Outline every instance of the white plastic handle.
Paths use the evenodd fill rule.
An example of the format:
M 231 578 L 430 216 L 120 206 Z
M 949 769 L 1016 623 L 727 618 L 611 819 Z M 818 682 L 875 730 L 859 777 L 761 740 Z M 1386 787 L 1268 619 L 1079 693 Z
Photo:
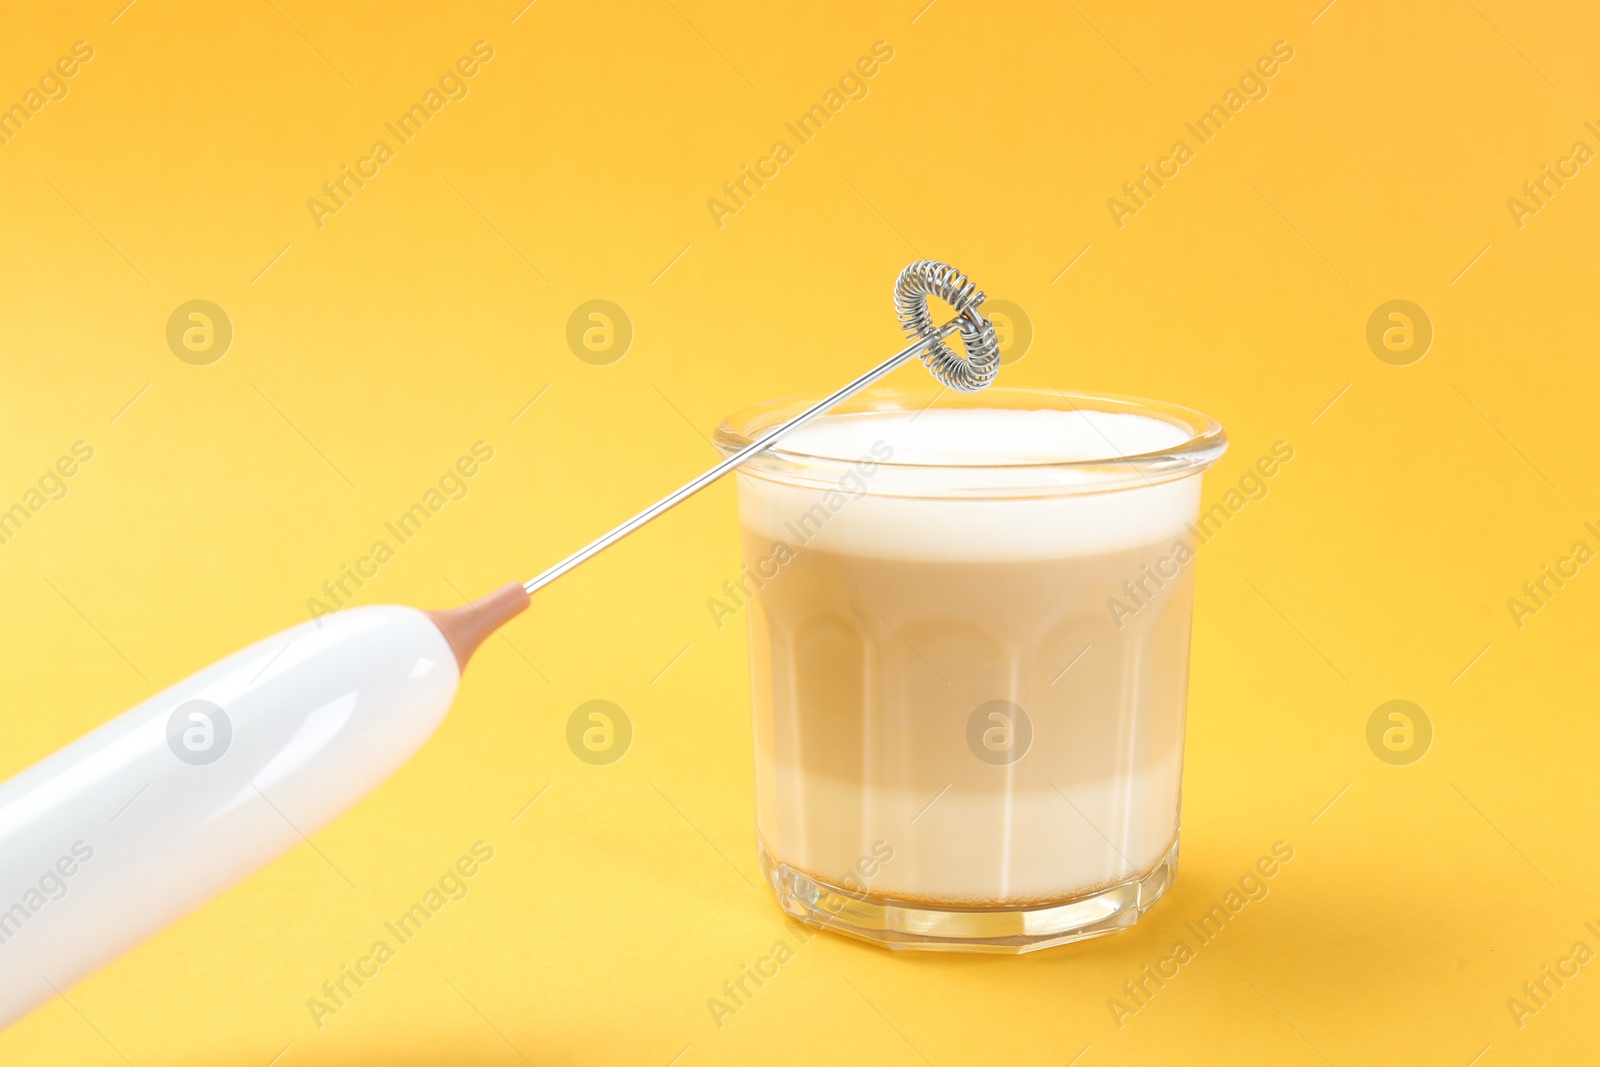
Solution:
M 245 648 L 158 694 L 0 785 L 0 1027 L 14 1020 L 158 930 L 257 870 L 328 823 L 392 774 L 431 736 L 451 704 L 461 676 L 455 652 L 429 614 L 408 607 L 374 606 L 352 609 L 297 626 Z

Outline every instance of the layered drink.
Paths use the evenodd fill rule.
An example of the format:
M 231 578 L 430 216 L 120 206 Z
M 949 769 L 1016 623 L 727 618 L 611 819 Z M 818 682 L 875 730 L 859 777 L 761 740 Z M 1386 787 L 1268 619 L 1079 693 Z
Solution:
M 902 398 L 879 396 L 804 427 L 740 476 L 740 512 L 748 588 L 759 841 L 764 868 L 786 909 L 804 918 L 894 946 L 1021 951 L 1131 924 L 1170 883 L 1176 857 L 1196 540 L 1190 528 L 1198 508 L 1200 473 L 1225 447 L 1219 428 L 1193 412 L 1108 398 L 1066 398 L 999 389 L 923 410 Z

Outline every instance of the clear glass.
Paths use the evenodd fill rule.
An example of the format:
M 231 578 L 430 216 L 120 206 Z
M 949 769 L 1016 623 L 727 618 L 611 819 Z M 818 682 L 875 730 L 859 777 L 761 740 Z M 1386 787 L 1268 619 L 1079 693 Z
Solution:
M 749 620 L 760 863 L 783 909 L 804 920 L 892 948 L 1020 953 L 1131 926 L 1170 886 L 1175 873 L 1200 474 L 1227 448 L 1222 427 L 1196 411 L 1132 398 L 993 387 L 977 394 L 870 391 L 842 405 L 835 414 L 961 409 L 1078 411 L 1158 419 L 1167 448 L 1124 455 L 1085 460 L 1068 453 L 1027 463 L 932 465 L 876 441 L 855 457 L 810 455 L 782 443 L 741 469 L 739 484 L 744 570 L 722 607 Z M 811 402 L 799 397 L 740 411 L 718 426 L 717 447 L 730 454 Z

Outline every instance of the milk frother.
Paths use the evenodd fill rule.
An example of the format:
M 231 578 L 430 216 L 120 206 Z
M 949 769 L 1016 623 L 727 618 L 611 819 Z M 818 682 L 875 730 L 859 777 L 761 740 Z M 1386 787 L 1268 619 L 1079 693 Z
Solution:
M 531 594 L 727 474 L 828 410 L 918 356 L 943 386 L 972 393 L 993 382 L 1000 350 L 992 324 L 978 312 L 986 297 L 958 269 L 925 259 L 903 269 L 894 286 L 898 316 L 913 342 L 871 370 L 525 583 L 508 585 L 469 605 L 439 612 L 389 605 L 351 608 L 295 626 L 240 650 L 156 694 L 0 785 L 0 1027 L 8 1024 L 124 951 L 262 867 L 331 821 L 395 772 L 434 732 L 449 708 L 469 657 L 491 633 L 526 608 Z M 956 318 L 935 327 L 926 301 L 936 295 L 956 310 Z M 959 331 L 965 352 L 954 352 L 943 341 Z

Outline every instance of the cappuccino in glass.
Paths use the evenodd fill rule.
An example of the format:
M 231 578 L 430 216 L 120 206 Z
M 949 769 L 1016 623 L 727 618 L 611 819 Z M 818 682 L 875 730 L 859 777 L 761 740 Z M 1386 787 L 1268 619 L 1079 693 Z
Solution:
M 877 394 L 802 428 L 740 476 L 740 516 L 748 582 L 759 844 L 764 871 L 785 909 L 805 919 L 895 947 L 1018 952 L 1129 926 L 1166 889 L 1175 873 L 1200 474 L 1226 447 L 1218 426 L 1194 412 L 1137 401 L 995 389 L 924 408 L 894 394 Z M 723 448 L 761 431 L 761 415 L 744 414 L 742 426 L 722 426 Z

